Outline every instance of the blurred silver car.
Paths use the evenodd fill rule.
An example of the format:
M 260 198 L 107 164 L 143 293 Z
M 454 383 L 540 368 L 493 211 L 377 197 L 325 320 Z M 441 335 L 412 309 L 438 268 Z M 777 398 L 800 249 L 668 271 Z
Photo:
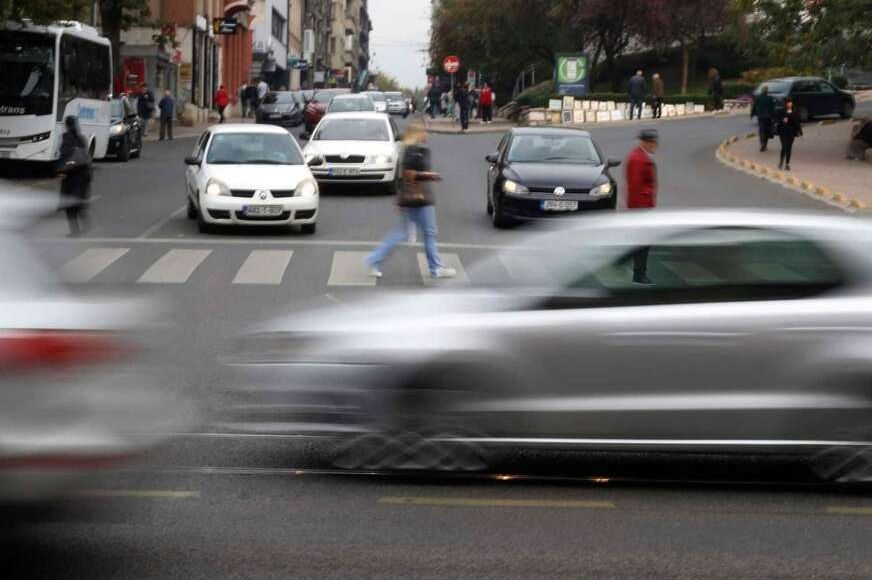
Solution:
M 792 453 L 818 457 L 822 475 L 863 477 L 855 461 L 872 443 L 872 224 L 856 218 L 749 212 L 632 212 L 578 220 L 485 262 L 468 274 L 477 287 L 462 290 L 448 286 L 272 320 L 249 334 L 235 370 L 261 415 L 248 417 L 247 430 L 357 434 L 343 449 L 342 466 L 360 468 L 392 467 L 461 468 L 477 465 L 474 450 L 489 446 L 750 453 Z M 633 284 L 632 257 L 647 248 L 650 286 Z
M 177 403 L 159 390 L 165 377 L 156 370 L 162 368 L 152 358 L 148 337 L 159 314 L 150 302 L 95 296 L 74 296 L 63 287 L 54 273 L 48 271 L 23 237 L 13 228 L 23 225 L 35 206 L 4 198 L 4 214 L 0 221 L 0 270 L 6 273 L 0 285 L 0 488 L 0 505 L 20 502 L 44 502 L 69 493 L 105 468 L 120 466 L 157 444 L 177 425 Z

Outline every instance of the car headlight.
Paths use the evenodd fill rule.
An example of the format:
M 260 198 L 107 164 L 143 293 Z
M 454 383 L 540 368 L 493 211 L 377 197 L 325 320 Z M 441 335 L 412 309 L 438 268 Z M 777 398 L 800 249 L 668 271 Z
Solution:
M 220 181 L 215 179 L 211 179 L 208 183 L 205 191 L 207 195 L 212 196 L 230 196 L 231 194 L 230 190 L 224 183 Z
M 300 197 L 313 197 L 319 194 L 317 182 L 311 180 L 305 180 L 298 185 L 295 192 L 295 196 Z
M 590 195 L 592 196 L 605 197 L 611 195 L 613 191 L 613 187 L 609 181 L 598 186 L 591 190 Z
M 125 130 L 125 125 L 121 124 L 116 124 L 111 127 L 110 132 L 113 135 L 118 135 L 122 134 Z
M 390 164 L 393 163 L 393 158 L 389 155 L 375 155 L 370 158 L 370 162 L 373 164 L 380 165 Z
M 528 194 L 530 189 L 512 180 L 506 179 L 503 183 L 503 192 L 510 194 Z

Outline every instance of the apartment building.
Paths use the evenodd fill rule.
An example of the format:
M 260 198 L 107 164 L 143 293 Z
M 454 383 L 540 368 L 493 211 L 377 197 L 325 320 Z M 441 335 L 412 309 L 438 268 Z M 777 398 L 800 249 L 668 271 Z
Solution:
M 367 70 L 369 62 L 369 35 L 372 29 L 368 13 L 367 0 L 333 0 L 333 10 L 332 29 L 329 47 L 330 55 L 330 71 L 332 78 L 329 82 L 347 86 L 356 80 L 361 71 Z

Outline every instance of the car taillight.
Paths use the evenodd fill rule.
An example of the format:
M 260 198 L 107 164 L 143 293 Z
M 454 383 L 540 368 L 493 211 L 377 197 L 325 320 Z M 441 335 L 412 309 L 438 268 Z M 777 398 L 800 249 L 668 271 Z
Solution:
M 0 333 L 0 371 L 19 372 L 34 370 L 54 370 L 102 362 L 119 356 L 122 351 L 120 344 L 109 334 L 90 334 L 70 331 L 66 332 L 44 331 L 15 331 Z

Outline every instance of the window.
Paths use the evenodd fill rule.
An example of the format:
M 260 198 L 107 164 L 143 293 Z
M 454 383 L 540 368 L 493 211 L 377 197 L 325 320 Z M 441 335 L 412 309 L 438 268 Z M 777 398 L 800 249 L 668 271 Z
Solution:
M 102 100 L 106 98 L 111 90 L 111 66 L 108 46 L 101 45 L 69 35 L 64 35 L 61 40 L 60 74 L 60 95 L 66 102 L 76 98 L 97 99 Z
M 286 19 L 274 8 L 272 9 L 271 32 L 272 36 L 280 41 L 283 45 L 287 45 Z
M 3 81 L 0 85 L 0 114 L 41 115 L 51 114 L 52 110 L 54 90 L 54 37 L 49 35 L 20 32 L 4 31 L 0 38 L 0 77 Z
M 820 93 L 829 94 L 833 94 L 837 91 L 830 83 L 826 82 L 821 82 L 819 86 Z
M 197 158 L 201 160 L 211 134 L 209 131 L 205 131 L 199 138 L 194 150 L 192 156 Z

